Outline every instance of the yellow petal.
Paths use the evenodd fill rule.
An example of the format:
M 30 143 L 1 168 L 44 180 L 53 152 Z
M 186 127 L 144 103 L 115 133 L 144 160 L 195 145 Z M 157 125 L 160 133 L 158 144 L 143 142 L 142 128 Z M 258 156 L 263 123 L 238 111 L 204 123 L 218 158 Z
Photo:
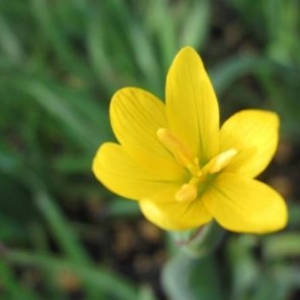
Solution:
M 141 89 L 135 88 L 124 88 L 115 93 L 112 99 L 110 107 L 110 117 L 113 130 L 120 144 L 130 152 L 132 149 L 140 151 L 141 150 L 165 157 L 173 157 L 165 148 L 158 139 L 156 133 L 159 128 L 166 128 L 168 127 L 165 114 L 165 108 L 163 103 L 153 95 Z
M 136 200 L 151 196 L 178 185 L 177 181 L 181 178 L 181 174 L 172 173 L 172 171 L 164 170 L 161 171 L 159 167 L 153 172 L 148 171 L 134 161 L 124 150 L 121 146 L 113 143 L 106 143 L 101 146 L 96 155 L 93 162 L 93 171 L 98 180 L 102 182 L 108 189 L 117 194 L 127 198 Z
M 279 194 L 272 188 L 261 182 L 235 174 L 229 173 L 221 173 L 215 180 L 202 197 L 203 202 L 209 211 L 221 226 L 229 230 L 237 232 L 256 233 L 266 233 L 279 230 L 285 227 L 287 222 L 287 210 L 285 202 Z
M 235 172 L 252 177 L 255 177 L 265 169 L 271 160 L 276 150 L 278 142 L 278 136 L 279 120 L 276 114 L 268 111 L 256 110 L 245 110 L 235 114 L 225 122 L 221 129 L 221 152 L 231 148 L 237 149 L 238 153 L 226 168 L 226 171 Z
M 117 138 L 127 152 L 138 164 L 142 164 L 144 169 L 164 171 L 177 173 L 181 172 L 183 177 L 185 171 L 177 164 L 173 156 L 163 145 L 159 140 L 157 136 L 157 130 L 163 126 L 166 127 L 167 123 L 165 115 L 165 108 L 163 103 L 153 95 L 141 89 L 133 88 L 125 88 L 118 91 L 113 97 L 110 108 L 110 114 L 112 126 L 115 134 Z
M 166 230 L 183 230 L 195 228 L 204 225 L 213 219 L 201 201 L 197 200 L 190 202 L 179 202 L 175 200 L 175 195 L 180 187 L 179 185 L 178 187 L 165 190 L 164 192 L 158 194 L 153 197 L 147 198 L 150 200 L 143 200 L 139 202 L 142 212 L 148 220 L 160 227 Z
M 166 112 L 171 131 L 185 144 L 190 147 L 195 157 L 198 156 L 201 165 L 204 165 L 211 158 L 217 155 L 219 150 L 219 142 L 218 138 L 219 126 L 219 110 L 217 100 L 212 85 L 201 60 L 196 51 L 189 47 L 185 47 L 178 53 L 173 62 L 168 73 L 166 85 Z

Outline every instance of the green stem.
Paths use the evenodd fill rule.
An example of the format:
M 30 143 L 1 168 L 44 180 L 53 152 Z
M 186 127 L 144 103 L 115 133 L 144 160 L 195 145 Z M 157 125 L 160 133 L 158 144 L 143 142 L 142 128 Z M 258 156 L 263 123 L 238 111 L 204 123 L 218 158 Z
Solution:
M 215 222 L 213 221 L 208 224 L 195 230 L 192 230 L 180 232 L 172 232 L 173 239 L 174 239 L 176 244 L 182 247 L 182 249 L 190 255 L 194 257 L 202 257 L 206 256 L 214 250 L 218 245 L 221 241 L 225 233 L 225 231 Z

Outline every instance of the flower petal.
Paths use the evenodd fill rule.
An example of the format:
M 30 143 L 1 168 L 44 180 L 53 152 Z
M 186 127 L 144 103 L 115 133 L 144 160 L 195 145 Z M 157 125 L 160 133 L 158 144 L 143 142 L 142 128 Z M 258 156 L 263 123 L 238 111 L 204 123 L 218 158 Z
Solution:
M 203 165 L 210 159 L 218 154 L 219 148 L 218 131 L 219 133 L 219 110 L 217 100 L 212 85 L 201 60 L 196 51 L 189 47 L 185 47 L 178 53 L 173 62 L 168 73 L 166 85 L 166 112 L 171 131 L 191 149 L 194 155 L 199 157 L 200 164 Z
M 224 123 L 221 129 L 220 135 L 221 143 L 221 152 L 232 148 L 237 149 L 238 153 L 226 169 L 226 171 L 235 172 L 252 177 L 255 177 L 261 173 L 267 166 L 271 160 L 276 150 L 278 142 L 278 136 L 279 120 L 276 114 L 268 111 L 256 110 L 245 110 L 235 114 Z
M 173 170 L 157 168 L 152 172 L 145 169 L 134 161 L 121 146 L 113 143 L 104 143 L 99 149 L 93 161 L 93 171 L 98 180 L 102 182 L 107 188 L 115 193 L 127 198 L 138 200 L 143 198 L 152 196 L 165 190 L 178 185 L 177 181 L 181 182 L 181 174 L 173 173 Z
M 159 128 L 168 128 L 165 113 L 164 103 L 153 95 L 141 89 L 135 88 L 124 88 L 115 93 L 112 99 L 110 107 L 110 117 L 113 130 L 120 144 L 130 152 L 133 149 L 140 151 L 141 150 L 165 157 L 172 157 L 172 156 L 159 141 L 156 133 Z
M 179 185 L 177 188 L 172 188 L 168 189 L 163 192 L 156 195 L 145 200 L 139 201 L 140 207 L 143 213 L 148 220 L 160 227 L 167 230 L 184 230 L 198 227 L 203 225 L 207 223 L 212 220 L 211 214 L 207 210 L 201 201 L 197 200 L 190 202 L 179 202 L 175 200 L 175 195 L 180 187 Z
M 218 176 L 202 197 L 202 200 L 209 211 L 218 222 L 225 228 L 232 231 L 254 233 L 265 233 L 279 230 L 286 226 L 287 220 L 287 210 L 285 202 L 279 194 L 273 189 L 264 183 L 235 174 L 229 173 L 223 173 Z

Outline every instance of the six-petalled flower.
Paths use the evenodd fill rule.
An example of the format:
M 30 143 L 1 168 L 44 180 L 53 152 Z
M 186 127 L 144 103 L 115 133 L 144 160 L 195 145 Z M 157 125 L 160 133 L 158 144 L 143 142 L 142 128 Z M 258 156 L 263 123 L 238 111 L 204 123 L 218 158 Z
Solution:
M 97 178 L 110 190 L 126 198 L 137 200 L 145 217 L 162 228 L 169 230 L 184 230 L 201 226 L 215 219 L 220 225 L 229 230 L 239 232 L 264 233 L 282 229 L 287 223 L 287 209 L 282 197 L 273 189 L 267 185 L 254 179 L 258 175 L 267 167 L 277 148 L 279 121 L 278 117 L 274 112 L 253 109 L 240 111 L 227 120 L 220 128 L 219 123 L 219 106 L 212 85 L 199 56 L 191 47 L 185 47 L 176 56 L 167 75 L 165 103 L 150 93 L 138 88 L 125 88 L 118 91 L 113 97 L 110 108 L 110 115 L 112 127 L 119 143 L 105 143 L 99 149 L 93 161 L 93 170 Z

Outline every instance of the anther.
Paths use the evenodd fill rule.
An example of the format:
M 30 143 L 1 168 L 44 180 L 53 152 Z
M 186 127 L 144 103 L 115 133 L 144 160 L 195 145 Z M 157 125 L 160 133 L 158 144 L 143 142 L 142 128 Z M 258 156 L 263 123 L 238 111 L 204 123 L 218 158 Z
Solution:
M 211 160 L 209 164 L 209 171 L 207 171 L 211 174 L 218 172 L 229 164 L 233 157 L 237 154 L 237 150 L 235 149 L 230 149 L 224 152 L 223 152 Z
M 191 154 L 188 148 L 174 135 L 167 129 L 163 128 L 161 128 L 157 130 L 157 136 L 160 141 L 166 148 L 166 149 L 172 153 L 180 165 L 181 165 L 188 168 L 189 169 L 193 166 L 193 162 L 191 158 Z
M 178 201 L 191 201 L 196 199 L 197 195 L 197 188 L 195 185 L 191 184 L 186 184 L 182 185 L 178 192 L 175 195 L 175 199 Z

